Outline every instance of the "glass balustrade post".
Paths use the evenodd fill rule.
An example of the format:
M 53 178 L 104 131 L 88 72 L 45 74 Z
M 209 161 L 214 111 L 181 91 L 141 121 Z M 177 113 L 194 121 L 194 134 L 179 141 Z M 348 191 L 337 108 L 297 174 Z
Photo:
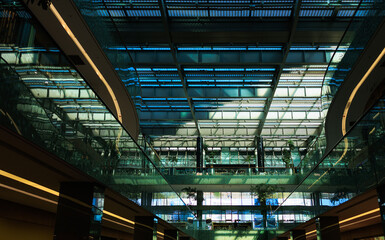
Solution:
M 256 141 L 257 159 L 258 171 L 261 172 L 265 172 L 265 160 L 264 153 L 263 138 L 261 136 L 257 136 L 255 137 Z
M 198 173 L 202 173 L 203 163 L 203 138 L 201 137 L 197 137 L 196 150 L 196 172 Z

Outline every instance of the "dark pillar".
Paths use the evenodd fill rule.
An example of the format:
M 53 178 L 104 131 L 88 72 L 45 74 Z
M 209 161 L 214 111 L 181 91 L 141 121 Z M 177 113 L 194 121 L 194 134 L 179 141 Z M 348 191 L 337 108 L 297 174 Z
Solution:
M 141 165 L 142 171 L 141 169 L 142 173 L 143 173 L 147 174 L 148 172 L 148 161 L 144 154 L 141 154 L 142 161 Z M 146 136 L 144 134 L 143 139 L 144 150 L 147 154 L 148 149 L 147 148 L 148 143 L 147 142 Z
M 201 137 L 197 137 L 196 154 L 196 166 L 197 172 L 202 173 L 203 165 L 203 138 Z
M 315 212 L 319 212 L 320 207 L 321 203 L 320 200 L 321 202 L 320 194 L 322 193 L 318 192 L 314 192 L 311 194 L 312 200 L 312 202 Z
M 257 156 L 258 169 L 260 172 L 264 172 L 265 170 L 265 164 L 264 153 L 263 138 L 260 136 L 256 136 L 256 140 Z
M 202 212 L 203 200 L 204 200 L 203 196 L 203 192 L 201 191 L 197 191 L 197 216 L 199 223 L 199 228 L 202 228 L 203 224 L 202 223 L 202 214 L 203 216 Z
M 288 237 L 277 237 L 277 240 L 288 240 Z
M 152 201 L 152 192 L 147 192 L 143 191 L 141 195 L 141 206 L 144 207 L 151 207 Z
M 184 236 L 185 237 L 179 237 L 179 240 L 190 240 L 192 238 L 188 237 Z
M 100 239 L 101 222 L 104 199 L 104 189 L 92 183 L 84 182 L 65 182 L 60 184 L 60 194 L 57 209 L 54 238 L 56 240 L 64 240 L 71 239 L 75 240 L 94 239 Z
M 164 231 L 164 240 L 177 240 L 178 238 L 178 231 L 176 230 L 167 229 L 165 230 Z
M 135 217 L 134 234 L 134 240 L 153 240 L 154 230 L 154 217 L 148 216 L 137 216 Z
M 316 218 L 317 239 L 324 240 L 341 240 L 340 235 L 339 220 L 337 216 L 329 216 L 327 217 L 322 217 Z
M 302 230 L 293 230 L 290 232 L 291 240 L 306 240 L 306 231 L 301 229 Z

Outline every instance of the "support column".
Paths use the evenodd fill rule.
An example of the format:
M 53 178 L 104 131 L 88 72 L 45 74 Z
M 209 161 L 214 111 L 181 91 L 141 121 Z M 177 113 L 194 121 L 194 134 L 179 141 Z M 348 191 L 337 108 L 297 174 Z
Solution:
M 318 209 L 320 206 L 320 192 L 313 192 L 311 195 L 312 199 L 312 203 L 315 208 L 316 208 L 316 211 L 318 211 Z
M 97 240 L 100 239 L 102 213 L 104 205 L 104 188 L 97 186 L 93 183 L 85 182 L 65 182 L 60 184 L 60 192 L 57 210 L 55 227 L 54 240 L 64 240 L 71 239 L 76 240 L 93 239 Z
M 203 217 L 202 219 L 203 214 L 202 209 L 204 197 L 203 199 L 203 192 L 201 191 L 197 191 L 197 216 L 199 223 L 199 228 L 201 229 L 203 225 L 202 223 L 203 219 L 202 221 Z
M 190 240 L 192 238 L 188 237 L 184 236 L 185 237 L 179 237 L 179 240 Z
M 286 237 L 277 237 L 277 240 L 288 240 L 290 238 Z
M 178 231 L 176 230 L 170 229 L 166 229 L 164 232 L 164 240 L 177 240 L 178 238 Z
M 203 138 L 201 137 L 197 137 L 196 152 L 196 169 L 197 173 L 202 173 L 203 165 Z
M 141 162 L 142 174 L 143 172 L 145 176 L 146 175 L 149 173 L 148 168 L 148 161 L 144 154 L 142 154 L 142 164 Z M 147 142 L 146 135 L 144 135 L 143 138 L 144 151 L 147 152 L 148 148 L 147 150 L 147 144 L 148 146 Z
M 265 162 L 264 153 L 263 138 L 260 136 L 256 136 L 255 138 L 257 154 L 257 159 L 258 171 L 260 172 L 264 172 L 265 170 Z
M 151 207 L 152 201 L 152 192 L 145 192 L 144 190 L 141 194 L 141 206 L 144 207 Z
M 134 240 L 153 240 L 154 230 L 154 217 L 150 216 L 137 216 L 135 217 L 134 234 Z
M 320 240 L 341 240 L 340 235 L 339 220 L 337 216 L 329 216 L 327 217 L 322 217 L 316 218 L 317 239 Z
M 306 231 L 302 229 L 300 230 L 292 230 L 290 233 L 290 239 L 293 240 L 306 240 Z

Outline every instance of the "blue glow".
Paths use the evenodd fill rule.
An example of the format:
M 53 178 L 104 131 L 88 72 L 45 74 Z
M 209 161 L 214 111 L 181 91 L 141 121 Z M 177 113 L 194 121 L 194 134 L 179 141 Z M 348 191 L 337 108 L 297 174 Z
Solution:
M 16 69 L 16 72 L 36 72 L 39 70 L 35 69 Z
M 137 68 L 137 71 L 152 71 L 152 69 L 150 68 Z
M 156 71 L 177 71 L 177 69 L 175 68 L 154 68 L 151 70 Z
M 183 85 L 181 84 L 163 84 L 160 86 L 167 87 L 183 87 Z
M 211 48 L 205 47 L 201 48 L 203 47 L 178 47 L 177 50 L 184 51 L 201 51 L 212 50 Z
M 259 80 L 255 79 L 257 80 L 243 80 L 246 82 L 271 82 L 272 80 L 271 79 L 267 80 Z
M 172 101 L 187 101 L 187 98 L 167 98 L 167 100 Z
M 243 82 L 243 80 L 216 80 L 216 82 Z
M 136 70 L 132 67 L 128 67 L 130 68 L 115 68 L 116 71 L 134 71 Z
M 216 80 L 211 79 L 203 80 L 189 79 L 187 79 L 187 82 L 213 82 Z
M 248 47 L 248 50 L 261 51 L 278 51 L 282 50 L 282 47 Z
M 48 69 L 39 69 L 43 72 L 65 72 L 65 73 L 70 71 L 66 70 L 62 70 Z
M 215 85 L 210 84 L 206 85 L 194 84 L 189 84 L 189 86 L 194 87 L 215 87 Z
M 234 84 L 235 85 L 222 84 L 218 84 L 215 86 L 220 87 L 241 87 L 244 85 L 240 85 Z
M 315 47 L 291 47 L 290 50 L 317 50 L 317 48 Z
M 140 82 L 158 82 L 155 80 L 140 80 Z
M 20 48 L 19 51 L 22 52 L 44 52 L 48 51 L 46 49 L 38 48 Z
M 215 68 L 214 71 L 244 71 L 244 69 L 242 68 Z
M 184 71 L 214 71 L 214 69 L 212 68 L 184 68 Z
M 141 98 L 145 101 L 164 101 L 167 99 L 165 98 Z
M 244 70 L 249 71 L 274 71 L 277 69 L 273 68 L 247 68 Z
M 168 51 L 171 49 L 166 47 L 160 48 L 153 48 L 149 47 L 147 48 L 143 48 L 143 50 L 147 50 L 160 51 Z
M 226 47 L 228 48 L 224 47 L 213 47 L 213 50 L 218 50 L 233 51 L 243 51 L 247 49 L 246 47 L 236 47 L 232 48 Z

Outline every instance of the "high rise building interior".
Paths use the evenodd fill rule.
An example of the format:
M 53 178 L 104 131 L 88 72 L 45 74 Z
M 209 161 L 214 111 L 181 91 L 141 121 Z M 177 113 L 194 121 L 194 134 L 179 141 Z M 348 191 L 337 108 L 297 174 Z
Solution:
M 0 240 L 65 240 L 164 240 L 285 240 L 321 239 L 326 240 L 385 240 L 385 0 L 0 0 Z

